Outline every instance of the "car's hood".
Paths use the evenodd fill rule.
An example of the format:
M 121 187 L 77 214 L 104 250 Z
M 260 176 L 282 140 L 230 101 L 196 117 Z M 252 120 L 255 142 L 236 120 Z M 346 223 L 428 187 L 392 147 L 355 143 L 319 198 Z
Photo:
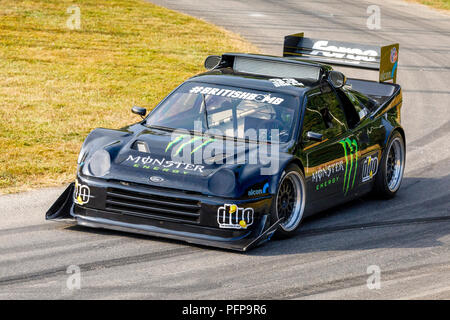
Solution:
M 206 176 L 211 175 L 214 171 L 230 162 L 236 152 L 225 153 L 223 146 L 226 142 L 220 139 L 207 136 L 195 135 L 187 133 L 174 133 L 152 130 L 143 130 L 127 143 L 123 145 L 113 163 L 135 168 L 147 169 L 157 167 L 161 169 L 161 173 L 178 173 L 183 175 Z M 258 148 L 256 144 L 251 145 L 240 142 L 231 142 L 232 145 L 239 145 L 246 152 L 252 149 Z
M 251 194 L 251 190 L 261 190 L 274 176 L 261 175 L 261 169 L 271 166 L 259 156 L 262 149 L 270 151 L 270 145 L 265 143 L 237 141 L 185 133 L 175 133 L 147 128 L 131 134 L 123 134 L 118 138 L 100 148 L 108 151 L 111 158 L 111 166 L 104 178 L 127 183 L 134 183 L 185 190 L 210 195 L 237 197 L 247 194 Z M 227 191 L 221 191 L 222 177 L 229 179 L 232 174 L 235 178 L 235 187 Z M 213 176 L 220 171 L 220 178 Z

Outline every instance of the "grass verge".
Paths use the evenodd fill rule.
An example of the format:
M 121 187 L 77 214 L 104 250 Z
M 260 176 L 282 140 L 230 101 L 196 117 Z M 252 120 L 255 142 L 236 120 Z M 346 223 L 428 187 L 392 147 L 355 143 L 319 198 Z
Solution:
M 443 10 L 450 12 L 450 0 L 409 0 L 412 1 L 417 2 L 422 4 L 427 5 L 436 9 Z
M 0 193 L 16 192 L 38 187 L 60 185 L 73 180 L 78 152 L 86 135 L 95 127 L 117 128 L 138 121 L 129 111 L 133 104 L 151 109 L 172 89 L 185 79 L 203 70 L 203 60 L 207 55 L 231 51 L 254 52 L 258 50 L 236 35 L 200 20 L 138 0 L 79 0 L 75 2 L 59 0 L 1 0 L 0 6 L 0 95 Z M 67 27 L 76 25 L 76 10 L 68 9 L 75 4 L 80 9 L 80 30 L 71 30 Z

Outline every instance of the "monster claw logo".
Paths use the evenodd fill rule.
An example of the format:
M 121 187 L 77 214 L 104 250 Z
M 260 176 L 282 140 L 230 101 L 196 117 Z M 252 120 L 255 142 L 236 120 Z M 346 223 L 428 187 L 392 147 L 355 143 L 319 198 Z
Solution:
M 353 139 L 348 138 L 339 142 L 343 146 L 346 163 L 345 169 L 343 189 L 344 194 L 347 194 L 348 190 L 353 188 L 356 176 L 357 169 L 358 163 L 358 146 L 357 141 Z
M 196 141 L 200 140 L 203 138 L 198 136 L 199 137 L 194 137 L 190 139 L 190 140 L 179 145 L 175 152 L 176 155 L 179 155 L 181 153 L 185 146 L 192 144 Z M 184 139 L 188 135 L 180 135 L 170 142 L 168 144 L 166 147 L 165 152 L 167 152 L 172 146 L 176 145 Z M 192 154 L 198 150 L 215 141 L 217 140 L 212 138 L 204 141 L 199 145 L 192 150 L 191 153 Z
M 178 143 L 179 142 L 184 139 L 185 135 L 181 135 L 179 136 L 170 142 L 168 144 L 165 150 L 166 153 L 173 145 Z

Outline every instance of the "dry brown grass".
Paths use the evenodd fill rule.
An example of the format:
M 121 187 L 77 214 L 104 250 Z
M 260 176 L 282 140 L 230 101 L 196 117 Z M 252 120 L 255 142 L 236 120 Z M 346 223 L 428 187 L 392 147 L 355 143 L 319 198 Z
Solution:
M 77 155 L 85 136 L 95 127 L 117 128 L 138 121 L 129 111 L 132 105 L 139 105 L 150 109 L 172 89 L 185 79 L 201 71 L 204 58 L 208 55 L 229 51 L 254 52 L 258 51 L 238 36 L 203 21 L 138 0 L 79 0 L 75 3 L 81 8 L 81 30 L 70 30 L 65 26 L 69 15 L 65 10 L 75 2 L 59 0 L 1 0 L 0 5 L 0 156 L 0 193 L 22 191 L 31 188 L 62 184 L 71 181 L 74 177 Z

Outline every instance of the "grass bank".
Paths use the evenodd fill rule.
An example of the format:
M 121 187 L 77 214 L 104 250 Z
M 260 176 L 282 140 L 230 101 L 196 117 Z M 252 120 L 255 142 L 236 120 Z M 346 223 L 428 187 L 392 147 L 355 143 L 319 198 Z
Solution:
M 449 12 L 450 12 L 450 0 L 409 0 L 412 1 L 417 2 L 422 4 L 427 5 L 436 9 L 443 10 Z

